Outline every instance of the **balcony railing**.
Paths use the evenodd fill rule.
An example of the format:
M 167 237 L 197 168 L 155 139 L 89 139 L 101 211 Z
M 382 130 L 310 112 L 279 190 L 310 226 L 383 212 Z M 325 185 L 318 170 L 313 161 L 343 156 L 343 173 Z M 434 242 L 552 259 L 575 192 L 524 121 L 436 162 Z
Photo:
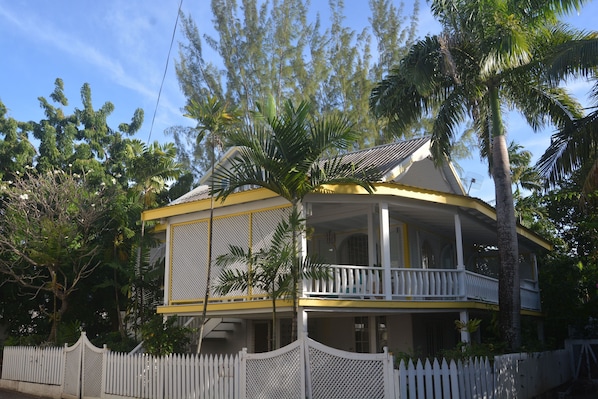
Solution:
M 474 300 L 492 304 L 498 304 L 498 280 L 490 277 L 464 270 L 442 269 L 390 268 L 390 286 L 385 285 L 385 269 L 381 267 L 374 267 L 339 265 L 331 265 L 330 270 L 330 278 L 326 280 L 307 280 L 302 294 L 308 297 L 362 299 L 421 300 L 445 300 L 450 301 L 463 300 Z M 535 310 L 540 310 L 540 299 L 538 287 L 535 282 L 523 281 L 521 288 L 521 308 Z M 390 292 L 387 296 L 389 286 Z

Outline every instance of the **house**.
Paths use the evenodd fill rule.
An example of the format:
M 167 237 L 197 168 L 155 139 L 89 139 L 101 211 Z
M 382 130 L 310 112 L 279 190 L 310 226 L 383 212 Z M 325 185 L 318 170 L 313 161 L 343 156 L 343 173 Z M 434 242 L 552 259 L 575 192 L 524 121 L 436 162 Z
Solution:
M 346 154 L 345 161 L 352 162 L 364 161 L 377 166 L 384 176 L 372 195 L 359 187 L 349 185 L 327 186 L 323 193 L 309 194 L 302 205 L 310 233 L 304 242 L 308 254 L 323 257 L 330 265 L 331 279 L 304 282 L 300 299 L 300 333 L 308 333 L 311 338 L 338 349 L 357 352 L 378 352 L 386 345 L 391 351 L 414 352 L 425 355 L 436 355 L 439 349 L 453 347 L 460 340 L 470 340 L 469 332 L 456 330 L 455 322 L 488 317 L 498 304 L 498 265 L 496 251 L 496 213 L 492 207 L 479 199 L 469 197 L 450 162 L 435 168 L 430 151 L 430 138 L 423 137 Z M 208 241 L 211 202 L 207 186 L 202 185 L 164 207 L 144 212 L 142 219 L 160 221 L 159 229 L 166 246 L 164 304 L 158 308 L 158 314 L 188 317 L 201 315 L 205 291 Z M 271 319 L 272 303 L 265 293 L 251 289 L 219 297 L 211 292 L 207 310 L 209 319 L 205 327 L 202 352 L 235 352 L 246 346 L 251 353 L 272 350 L 271 334 L 276 329 L 280 347 L 290 341 L 292 307 L 290 300 L 278 300 L 277 305 L 278 322 L 273 327 Z M 276 225 L 290 209 L 290 203 L 268 190 L 257 188 L 234 193 L 223 202 L 213 202 L 213 258 L 228 252 L 230 244 L 248 248 L 264 248 Z M 550 243 L 521 226 L 517 226 L 520 257 L 521 314 L 541 319 L 536 253 L 550 249 Z M 215 282 L 220 272 L 214 268 L 211 278 Z

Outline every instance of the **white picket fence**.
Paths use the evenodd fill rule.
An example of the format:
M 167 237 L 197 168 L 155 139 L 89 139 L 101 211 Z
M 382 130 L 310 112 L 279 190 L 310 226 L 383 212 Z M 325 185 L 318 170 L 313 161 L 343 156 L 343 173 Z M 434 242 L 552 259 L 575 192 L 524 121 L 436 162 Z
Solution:
M 6 359 L 2 368 L 2 379 L 17 380 L 50 385 L 61 385 L 63 380 L 64 366 L 64 352 L 63 348 L 57 347 L 44 348 L 32 347 L 10 347 L 4 347 L 3 359 Z
M 549 352 L 509 354 L 495 357 L 493 366 L 488 359 L 477 358 L 464 362 L 429 360 L 405 363 L 401 361 L 395 375 L 396 398 L 406 399 L 441 398 L 490 399 L 532 398 L 571 380 L 573 376 L 568 350 L 558 350 Z
M 432 398 L 495 399 L 526 398 L 538 395 L 571 379 L 573 374 L 569 354 L 566 350 L 528 354 L 515 354 L 494 357 L 493 366 L 487 358 L 461 362 L 433 360 L 401 362 L 395 371 L 390 354 L 355 354 L 328 348 L 312 340 L 306 339 L 270 353 L 248 355 L 245 350 L 236 355 L 222 356 L 173 355 L 161 358 L 141 354 L 131 355 L 106 351 L 101 353 L 101 362 L 96 371 L 102 392 L 96 397 L 109 399 L 132 398 L 186 398 L 241 399 L 258 397 L 303 398 L 319 399 L 333 397 L 335 392 L 347 397 L 373 398 L 408 399 Z M 28 383 L 64 386 L 67 348 L 5 347 L 1 380 L 23 381 Z M 81 391 L 85 392 L 85 377 Z
M 147 398 L 237 398 L 239 389 L 236 377 L 239 373 L 239 355 L 222 356 L 171 355 L 164 357 L 156 357 L 142 354 L 130 355 L 123 353 L 107 353 L 105 365 L 105 386 L 103 391 L 107 394 L 122 397 Z

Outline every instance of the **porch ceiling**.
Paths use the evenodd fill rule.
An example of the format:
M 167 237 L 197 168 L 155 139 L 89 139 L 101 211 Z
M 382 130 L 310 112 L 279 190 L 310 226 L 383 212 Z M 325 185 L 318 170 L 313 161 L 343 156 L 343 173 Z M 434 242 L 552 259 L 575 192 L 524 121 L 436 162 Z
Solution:
M 416 226 L 442 236 L 451 238 L 455 237 L 455 214 L 459 213 L 461 223 L 463 240 L 467 243 L 485 245 L 496 245 L 497 240 L 496 231 L 496 220 L 474 209 L 438 203 L 427 203 L 413 199 L 405 198 L 388 198 L 391 223 L 399 221 Z M 314 227 L 332 231 L 347 231 L 367 228 L 368 213 L 373 211 L 377 218 L 379 197 L 377 202 L 348 203 L 344 202 L 333 202 L 311 203 L 312 216 L 308 219 L 308 223 Z M 523 236 L 519 235 L 520 249 L 527 251 L 533 251 L 538 249 L 537 244 Z

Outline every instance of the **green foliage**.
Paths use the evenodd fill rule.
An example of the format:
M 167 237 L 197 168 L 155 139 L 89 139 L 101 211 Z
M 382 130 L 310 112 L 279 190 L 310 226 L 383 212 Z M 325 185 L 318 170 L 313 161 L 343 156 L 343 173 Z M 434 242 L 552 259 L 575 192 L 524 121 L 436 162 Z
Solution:
M 129 352 L 137 346 L 138 342 L 132 338 L 128 336 L 123 336 L 117 331 L 112 331 L 100 335 L 90 340 L 96 347 L 103 347 L 104 343 L 108 349 L 114 352 Z
M 144 348 L 147 353 L 154 356 L 165 356 L 174 353 L 184 353 L 190 341 L 190 335 L 193 331 L 193 329 L 176 325 L 177 320 L 176 315 L 164 320 L 164 317 L 160 315 L 155 315 L 143 326 L 141 330 Z
M 89 337 L 100 336 L 110 331 L 119 331 L 122 340 L 126 339 L 127 318 L 134 323 L 143 318 L 137 313 L 153 311 L 154 298 L 160 295 L 160 284 L 149 279 L 160 279 L 163 268 L 160 264 L 157 271 L 147 262 L 137 269 L 137 249 L 146 245 L 142 252 L 148 253 L 153 242 L 142 242 L 139 215 L 145 209 L 165 204 L 168 200 L 168 183 L 182 172 L 175 160 L 176 153 L 173 145 L 156 143 L 148 145 L 129 137 L 140 129 L 144 115 L 143 110 L 137 108 L 130 122 L 118 124 L 118 129 L 108 126 L 108 119 L 115 106 L 108 102 L 94 109 L 90 85 L 84 84 L 81 89 L 81 106 L 70 111 L 65 108 L 69 103 L 64 93 L 64 81 L 56 78 L 54 90 L 47 98 L 38 98 L 45 115 L 41 121 L 20 122 L 8 117 L 8 108 L 0 102 L 0 192 L 4 250 L 0 251 L 0 264 L 4 265 L 0 303 L 2 319 L 11 335 L 26 336 L 60 334 L 60 323 L 84 325 Z M 144 297 L 153 299 L 142 306 L 134 306 L 129 302 L 142 290 Z M 38 186 L 24 187 L 19 193 L 17 185 L 38 182 Z M 102 218 L 94 223 L 91 216 L 101 210 Z M 25 205 L 35 201 L 37 205 L 23 213 Z M 39 145 L 36 149 L 28 139 L 30 133 Z M 22 208 L 9 208 L 9 202 Z M 52 331 L 49 324 L 57 324 Z
M 397 6 L 387 0 L 373 0 L 369 2 L 371 11 L 370 26 L 359 32 L 348 27 L 345 20 L 343 0 L 329 1 L 329 22 L 323 23 L 319 15 L 310 17 L 309 3 L 299 0 L 266 1 L 245 0 L 241 7 L 236 0 L 215 0 L 211 2 L 215 36 L 210 36 L 201 31 L 191 17 L 183 16 L 181 22 L 186 41 L 180 44 L 180 59 L 176 65 L 176 73 L 189 107 L 205 98 L 214 97 L 239 109 L 246 116 L 271 94 L 280 107 L 286 98 L 295 103 L 309 100 L 314 106 L 313 112 L 318 115 L 332 115 L 342 113 L 354 124 L 359 134 L 356 140 L 359 146 L 370 146 L 387 140 L 379 123 L 368 115 L 368 99 L 364 94 L 405 54 L 407 46 L 415 40 L 419 1 L 415 0 L 411 14 L 405 16 L 404 3 Z M 196 179 L 208 169 L 211 152 L 209 140 L 195 141 L 196 137 L 201 137 L 196 129 L 176 127 L 171 130 L 180 155 L 180 161 L 193 170 Z M 206 58 L 206 44 L 220 60 L 212 62 L 213 54 Z

